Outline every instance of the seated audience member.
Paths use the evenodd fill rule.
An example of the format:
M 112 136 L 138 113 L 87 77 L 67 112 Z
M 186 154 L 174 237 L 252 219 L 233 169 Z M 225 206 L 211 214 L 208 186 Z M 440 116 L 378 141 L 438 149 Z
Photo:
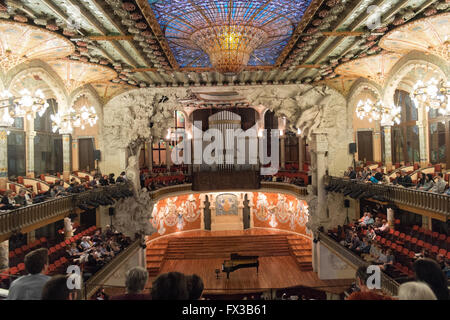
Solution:
M 82 254 L 78 249 L 75 242 L 74 242 L 70 245 L 72 246 L 67 246 L 66 252 L 70 258 L 77 258 Z
M 109 179 L 107 175 L 105 175 L 101 177 L 99 181 L 101 186 L 105 186 L 109 185 Z
M 381 269 L 387 272 L 388 272 L 393 268 L 395 257 L 393 254 L 392 250 L 390 248 L 386 250 L 386 262 L 380 266 Z
M 382 234 L 388 232 L 389 230 L 389 224 L 384 218 L 382 221 L 382 226 L 378 228 L 375 228 L 375 232 L 378 234 Z
M 114 173 L 110 173 L 109 176 L 108 180 L 109 184 L 115 184 L 115 177 L 114 179 L 115 174 Z
M 352 241 L 349 248 L 353 251 L 361 245 L 361 242 L 356 232 L 354 232 L 352 237 Z
M 398 299 L 401 300 L 437 300 L 436 296 L 431 289 L 427 284 L 423 282 L 418 282 L 413 281 L 405 283 L 399 286 L 398 295 Z
M 125 172 L 121 172 L 121 173 L 117 179 L 116 178 L 116 183 L 122 183 L 126 181 L 126 174 Z
M 383 184 L 390 185 L 391 183 L 390 179 L 388 175 L 383 173 L 382 179 L 381 181 Z
M 14 192 L 11 190 L 7 190 L 4 195 L 1 201 L 1 204 L 5 205 L 3 207 L 2 205 L 2 210 L 11 210 L 16 209 L 21 206 L 20 204 L 16 203 L 15 197 L 14 196 Z
M 386 250 L 382 249 L 381 249 L 379 253 L 378 257 L 375 261 L 374 263 L 377 264 L 379 264 L 384 265 L 386 262 L 387 264 L 387 259 Z
M 425 258 L 424 259 L 420 259 L 414 262 L 413 268 L 415 275 L 415 280 L 418 281 L 424 282 L 429 285 L 432 290 L 436 296 L 438 300 L 449 300 L 449 293 L 447 281 L 447 278 L 444 273 L 439 266 L 436 261 L 431 259 Z
M 349 178 L 350 179 L 356 179 L 357 175 L 356 176 L 356 171 L 352 168 L 354 167 L 348 167 L 348 171 L 346 171 L 345 176 Z
M 422 187 L 419 188 L 419 190 L 426 191 L 428 191 L 433 188 L 434 184 L 433 178 L 431 174 L 427 174 L 425 177 L 425 181 Z
M 83 251 L 91 248 L 92 246 L 92 245 L 89 240 L 89 237 L 85 236 L 84 236 L 81 241 L 80 245 L 83 249 Z
M 67 285 L 68 281 L 74 281 L 69 279 L 69 275 L 55 275 L 49 280 L 45 284 L 42 291 L 42 300 L 76 300 L 76 291 L 69 289 Z
M 358 221 L 360 224 L 363 223 L 368 220 L 368 214 L 369 216 L 368 207 L 366 207 L 365 206 L 363 215 Z
M 93 180 L 89 182 L 90 186 L 93 187 L 99 187 L 101 185 L 100 180 L 100 176 L 96 175 Z
M 394 180 L 393 179 L 393 184 L 399 186 L 403 186 L 403 178 L 400 171 L 395 172 L 396 176 Z
M 418 253 L 416 253 L 415 258 L 415 259 L 428 258 L 430 257 L 430 253 L 428 249 L 424 248 L 422 248 L 422 250 Z
M 450 197 L 450 188 L 448 188 L 444 193 L 445 195 L 449 195 Z
M 372 273 L 368 273 L 366 267 L 359 267 L 356 273 L 356 283 L 359 291 L 353 293 L 345 299 L 348 300 L 392 300 L 392 298 L 383 294 L 382 290 L 369 289 L 368 284 L 368 280 Z
M 417 178 L 416 189 L 419 189 L 424 186 L 426 180 L 425 176 L 422 172 L 418 172 L 417 174 Z
M 440 171 L 435 178 L 434 180 L 435 182 L 434 186 L 429 190 L 431 192 L 440 194 L 444 193 L 446 187 L 446 183 L 444 179 L 443 180 L 443 175 Z
M 153 300 L 185 300 L 189 299 L 189 295 L 186 278 L 184 274 L 177 272 L 171 272 L 159 275 L 154 281 L 152 285 L 151 295 Z
M 450 260 L 448 259 L 445 260 L 445 265 L 443 271 L 447 278 L 450 279 Z
M 376 228 L 378 228 L 382 226 L 382 222 L 380 218 L 378 217 L 376 217 L 374 223 L 373 227 Z
M 112 297 L 111 300 L 150 300 L 151 298 L 149 294 L 144 294 L 142 293 L 144 290 L 148 280 L 148 271 L 141 267 L 134 267 L 126 272 L 126 278 L 125 282 L 126 288 L 126 294 L 121 295 Z
M 381 248 L 376 243 L 372 243 L 372 244 L 370 247 L 369 254 L 362 255 L 364 259 L 365 260 L 369 262 L 373 262 L 377 261 L 380 256 L 381 252 Z
M 374 220 L 371 213 L 368 213 L 366 217 L 367 218 L 362 221 L 360 225 L 364 227 L 366 227 L 372 225 L 373 225 L 374 221 Z
M 382 170 L 381 168 L 377 168 L 374 177 L 377 181 L 382 181 L 383 179 L 383 175 Z
M 401 171 L 401 175 L 403 179 L 402 184 L 405 188 L 409 188 L 413 186 L 415 186 L 414 185 L 411 178 L 407 173 L 402 170 Z
M 187 287 L 189 294 L 189 300 L 199 300 L 201 297 L 203 292 L 204 286 L 202 279 L 201 279 L 198 275 L 194 274 L 190 276 L 185 277 L 187 278 Z
M 367 235 L 366 235 L 369 241 L 374 241 L 376 237 L 376 234 L 374 229 L 372 225 L 371 224 L 368 228 L 368 230 Z
M 26 206 L 32 204 L 32 201 L 29 195 L 27 194 L 25 189 L 20 189 L 19 194 L 14 198 L 15 202 L 21 206 Z
M 41 300 L 42 291 L 45 284 L 51 278 L 45 274 L 49 265 L 48 250 L 45 248 L 41 248 L 31 252 L 26 255 L 24 260 L 25 268 L 28 274 L 20 277 L 12 282 L 10 286 L 8 296 L 6 300 Z
M 370 182 L 374 184 L 378 184 L 380 181 L 375 178 L 375 174 L 370 174 L 368 177 L 368 182 Z
M 368 254 L 370 250 L 371 245 L 366 237 L 364 237 L 363 240 L 360 245 L 356 248 L 356 252 L 363 254 Z

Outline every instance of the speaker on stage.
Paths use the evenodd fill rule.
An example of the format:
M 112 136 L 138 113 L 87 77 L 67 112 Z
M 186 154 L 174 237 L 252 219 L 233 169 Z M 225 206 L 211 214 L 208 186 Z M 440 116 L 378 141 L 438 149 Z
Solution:
M 357 144 L 355 143 L 350 143 L 349 146 L 349 153 L 351 154 L 355 154 L 357 151 Z
M 349 199 L 344 199 L 344 206 L 345 208 L 349 208 L 350 207 L 350 203 Z
M 94 150 L 94 160 L 100 161 L 101 159 L 101 151 L 99 150 Z

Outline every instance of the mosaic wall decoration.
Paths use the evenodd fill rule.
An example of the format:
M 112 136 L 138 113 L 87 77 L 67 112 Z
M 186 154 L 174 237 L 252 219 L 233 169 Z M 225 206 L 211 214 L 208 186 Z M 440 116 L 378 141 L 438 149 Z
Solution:
M 232 194 L 221 194 L 216 197 L 216 215 L 238 215 L 238 199 L 236 195 Z
M 191 194 L 189 195 L 183 195 L 176 197 L 172 197 L 161 200 L 155 205 L 152 213 L 153 219 L 151 220 L 152 224 L 158 231 L 159 235 L 163 235 L 168 233 L 190 229 L 194 229 L 199 227 L 199 225 L 193 226 L 191 224 L 198 221 L 201 214 L 199 194 Z
M 269 224 L 273 228 L 279 228 L 284 225 L 288 224 L 290 229 L 294 231 L 299 227 L 304 228 L 308 220 L 308 206 L 306 202 L 298 199 L 293 196 L 286 194 L 258 192 L 254 192 L 253 195 L 253 213 L 255 217 L 255 226 L 257 226 L 257 220 L 264 223 L 259 225 Z

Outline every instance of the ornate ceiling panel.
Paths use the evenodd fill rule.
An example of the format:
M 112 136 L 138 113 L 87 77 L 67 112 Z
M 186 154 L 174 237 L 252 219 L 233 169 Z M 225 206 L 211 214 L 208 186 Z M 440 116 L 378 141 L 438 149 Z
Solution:
M 5 72 L 21 63 L 35 59 L 46 60 L 65 57 L 75 51 L 75 46 L 67 39 L 52 32 L 25 24 L 11 22 L 4 20 L 0 20 L 0 67 Z
M 63 81 L 68 91 L 71 92 L 87 83 L 112 80 L 117 77 L 117 73 L 113 70 L 107 67 L 89 63 L 73 61 L 66 59 L 61 59 L 47 62 Z
M 348 76 L 361 77 L 366 78 L 375 82 L 382 85 L 392 67 L 396 64 L 401 57 L 401 54 L 384 52 L 381 54 L 377 55 L 358 59 L 347 62 L 337 67 L 335 71 L 338 74 Z
M 103 101 L 103 103 L 105 103 L 115 96 L 125 92 L 134 88 L 134 87 L 129 85 L 117 84 L 104 81 L 106 82 L 100 82 L 90 83 L 97 92 L 99 96 Z
M 414 50 L 416 50 L 438 55 L 448 61 L 450 57 L 449 49 L 450 51 L 450 13 L 447 12 L 442 14 L 420 19 L 404 25 L 390 32 L 383 37 L 380 42 L 380 46 L 387 50 L 404 54 Z

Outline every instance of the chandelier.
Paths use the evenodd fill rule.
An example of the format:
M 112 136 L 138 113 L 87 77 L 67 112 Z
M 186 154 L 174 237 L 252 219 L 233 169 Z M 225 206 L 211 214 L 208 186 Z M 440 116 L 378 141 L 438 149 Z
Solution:
M 18 97 L 13 96 L 9 91 L 3 91 L 0 95 L 0 108 L 12 108 L 12 110 L 8 113 L 10 118 L 19 117 L 24 117 L 28 120 L 31 120 L 36 117 L 37 113 L 40 117 L 45 113 L 49 106 L 48 102 L 47 102 L 43 93 L 40 89 L 36 90 L 33 95 L 28 89 L 24 89 L 20 91 L 20 96 Z M 5 117 L 7 113 L 5 113 L 4 116 Z
M 52 128 L 53 132 L 60 130 L 65 133 L 72 133 L 74 128 L 81 128 L 83 131 L 86 127 L 86 125 L 94 126 L 98 122 L 98 117 L 94 107 L 89 107 L 83 106 L 80 110 L 80 112 L 76 112 L 73 108 L 70 108 L 69 112 L 64 114 L 58 113 L 50 116 L 52 121 Z
M 264 42 L 268 38 L 268 34 L 263 30 L 258 28 L 245 25 L 226 25 L 224 26 L 219 25 L 199 30 L 191 35 L 192 42 L 196 43 L 208 54 L 212 66 L 218 71 L 226 75 L 235 75 L 241 72 L 244 67 L 248 64 L 252 52 Z
M 437 110 L 443 115 L 450 115 L 450 103 L 449 105 L 450 86 L 449 82 L 445 82 L 444 80 L 439 81 L 433 77 L 432 79 L 425 83 L 421 79 L 416 83 L 413 88 L 413 92 L 411 93 L 411 97 L 416 104 L 421 104 L 426 107 L 427 112 L 431 109 Z
M 393 106 L 389 107 L 385 106 L 381 101 L 376 102 L 376 103 L 369 99 L 365 100 L 366 101 L 360 100 L 356 109 L 356 116 L 362 120 L 367 117 L 369 122 L 376 121 L 380 121 L 384 124 L 389 124 L 393 122 L 399 124 L 401 120 L 401 107 L 397 106 Z

